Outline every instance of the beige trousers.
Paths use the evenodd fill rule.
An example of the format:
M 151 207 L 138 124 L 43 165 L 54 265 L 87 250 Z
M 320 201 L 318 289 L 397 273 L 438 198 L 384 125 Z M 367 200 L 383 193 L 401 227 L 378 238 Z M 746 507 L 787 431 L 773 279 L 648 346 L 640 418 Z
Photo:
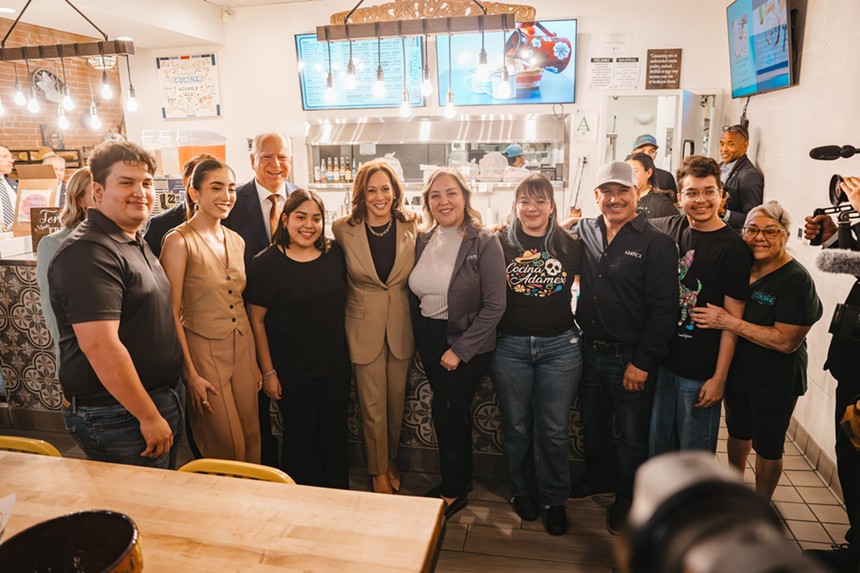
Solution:
M 367 458 L 368 471 L 372 475 L 377 475 L 387 472 L 390 463 L 396 460 L 400 438 L 405 402 L 406 379 L 411 358 L 399 359 L 390 353 L 386 340 L 380 353 L 371 363 L 360 365 L 354 364 Z
M 236 331 L 222 340 L 208 339 L 186 329 L 185 333 L 190 354 L 197 372 L 214 386 L 220 395 L 208 394 L 208 400 L 214 412 L 210 414 L 206 409 L 202 415 L 189 406 L 187 411 L 195 441 L 203 457 L 260 463 L 260 441 L 257 399 L 257 373 L 254 340 L 250 328 L 244 335 Z M 188 387 L 189 393 L 194 391 Z

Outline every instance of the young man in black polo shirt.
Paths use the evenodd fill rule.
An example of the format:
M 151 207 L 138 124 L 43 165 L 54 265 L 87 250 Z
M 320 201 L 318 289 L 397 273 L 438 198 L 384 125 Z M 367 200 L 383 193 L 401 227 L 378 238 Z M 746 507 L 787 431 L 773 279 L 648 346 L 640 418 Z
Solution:
M 657 379 L 651 422 L 649 454 L 654 455 L 678 449 L 698 449 L 716 451 L 722 395 L 738 337 L 730 332 L 696 327 L 689 310 L 710 304 L 722 307 L 736 317 L 742 317 L 747 296 L 752 258 L 750 250 L 736 232 L 718 217 L 722 194 L 719 165 L 712 159 L 701 156 L 686 157 L 678 171 L 679 202 L 685 214 L 649 220 L 652 224 L 669 235 L 678 244 L 680 256 L 678 267 L 680 283 L 676 335 L 671 339 L 669 356 Z
M 175 446 L 183 429 L 184 388 L 180 379 L 182 357 L 171 310 L 170 287 L 165 274 L 140 233 L 154 205 L 153 177 L 156 167 L 154 158 L 142 148 L 129 142 L 111 142 L 96 147 L 90 159 L 95 207 L 89 210 L 88 217 L 60 247 L 48 270 L 51 303 L 60 329 L 60 381 L 64 396 L 63 412 L 65 424 L 89 459 L 155 467 L 175 467 Z
M 585 259 L 581 273 L 581 290 L 576 319 L 583 332 L 584 368 L 580 388 L 580 408 L 584 427 L 586 479 L 573 486 L 570 497 L 579 498 L 614 492 L 617 500 L 608 513 L 608 530 L 616 534 L 624 523 L 632 501 L 634 474 L 647 457 L 648 433 L 654 382 L 661 357 L 667 353 L 677 311 L 677 249 L 671 238 L 655 229 L 645 218 L 637 215 L 638 196 L 632 166 L 618 160 L 599 168 L 595 196 L 602 215 L 596 219 L 582 219 L 573 230 L 583 240 Z M 613 439 L 613 415 L 623 433 L 617 444 Z

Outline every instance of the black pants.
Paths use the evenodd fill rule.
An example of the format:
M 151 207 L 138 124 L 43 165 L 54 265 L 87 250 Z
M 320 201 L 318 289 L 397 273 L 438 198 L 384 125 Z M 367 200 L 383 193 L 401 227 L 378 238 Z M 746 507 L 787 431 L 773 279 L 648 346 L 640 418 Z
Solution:
M 283 422 L 283 468 L 298 484 L 345 489 L 349 489 L 348 462 L 348 406 L 350 371 L 347 369 L 330 377 L 298 380 L 287 380 L 282 383 L 282 395 L 279 406 Z
M 845 535 L 846 541 L 856 547 L 860 545 L 860 451 L 855 449 L 840 427 L 839 423 L 847 407 L 860 393 L 860 372 L 853 374 L 851 381 L 845 378 L 837 378 L 835 414 L 836 422 L 836 447 L 837 469 L 850 526 Z
M 447 321 L 429 319 L 421 317 L 416 329 L 416 346 L 421 357 L 429 383 L 433 391 L 432 406 L 432 417 L 438 442 L 442 483 L 442 495 L 446 497 L 457 497 L 466 493 L 472 482 L 472 401 L 477 387 L 488 368 L 492 352 L 474 356 L 468 363 L 462 361 L 457 369 L 450 372 L 440 365 L 441 356 L 449 347 L 446 336 Z
M 261 463 L 268 466 L 279 468 L 280 466 L 278 459 L 278 446 L 277 441 L 272 432 L 272 427 L 270 409 L 270 399 L 262 390 L 258 394 L 258 412 L 260 428 L 261 448 Z

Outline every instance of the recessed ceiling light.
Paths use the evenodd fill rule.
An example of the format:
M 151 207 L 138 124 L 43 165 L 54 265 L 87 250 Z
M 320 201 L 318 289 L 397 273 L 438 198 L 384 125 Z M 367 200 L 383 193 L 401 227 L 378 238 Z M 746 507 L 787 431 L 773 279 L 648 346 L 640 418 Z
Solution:
M 7 7 L 0 6 L 0 13 L 5 14 L 11 14 L 16 12 L 16 9 Z

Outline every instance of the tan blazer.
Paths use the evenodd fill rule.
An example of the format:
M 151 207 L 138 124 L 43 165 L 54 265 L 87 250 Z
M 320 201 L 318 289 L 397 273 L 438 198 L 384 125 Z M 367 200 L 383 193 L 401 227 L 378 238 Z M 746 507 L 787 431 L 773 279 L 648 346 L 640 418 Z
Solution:
M 356 364 L 369 364 L 380 354 L 387 336 L 389 348 L 393 355 L 401 360 L 410 357 L 415 352 L 408 297 L 408 279 L 415 262 L 415 246 L 417 231 L 417 222 L 396 222 L 397 246 L 394 265 L 386 283 L 382 283 L 376 273 L 364 224 L 350 226 L 345 216 L 333 222 L 332 231 L 337 241 L 344 249 L 348 272 L 348 289 L 345 326 L 351 361 Z

